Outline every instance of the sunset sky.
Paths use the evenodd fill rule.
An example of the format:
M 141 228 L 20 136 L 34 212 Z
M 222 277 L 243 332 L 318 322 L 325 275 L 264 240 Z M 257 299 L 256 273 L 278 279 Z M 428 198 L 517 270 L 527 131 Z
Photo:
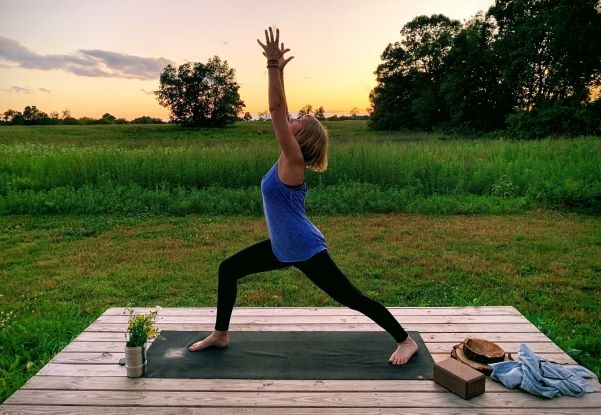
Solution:
M 255 39 L 264 40 L 263 30 L 270 25 L 280 27 L 282 40 L 295 58 L 286 69 L 286 89 L 290 110 L 294 112 L 306 104 L 325 107 L 326 113 L 348 114 L 354 106 L 364 113 L 369 106 L 368 95 L 375 85 L 375 69 L 380 62 L 380 55 L 388 44 L 399 40 L 402 26 L 417 16 L 438 13 L 462 21 L 491 6 L 495 0 L 308 0 L 302 1 L 240 0 L 0 0 L 0 114 L 9 109 L 22 111 L 27 104 L 47 113 L 70 110 L 72 116 L 100 118 L 105 112 L 129 120 L 144 115 L 168 119 L 168 110 L 159 105 L 152 91 L 158 89 L 160 72 L 169 63 L 178 66 L 187 62 L 205 62 L 215 54 L 235 69 L 241 98 L 246 104 L 244 110 L 254 114 L 267 110 L 265 59 Z

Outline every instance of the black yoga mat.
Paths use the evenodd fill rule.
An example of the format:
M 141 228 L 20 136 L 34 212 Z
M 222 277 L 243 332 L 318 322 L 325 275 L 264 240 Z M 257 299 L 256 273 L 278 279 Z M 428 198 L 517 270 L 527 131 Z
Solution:
M 154 341 L 147 351 L 146 377 L 155 378 L 212 379 L 263 379 L 286 380 L 377 380 L 432 379 L 433 360 L 418 332 L 409 332 L 420 348 L 407 365 L 393 366 L 387 362 L 397 345 L 387 332 L 276 332 L 230 332 L 230 347 L 223 349 L 214 348 L 192 353 L 187 349 L 190 344 L 207 336 L 208 332 L 204 333 L 180 331 L 162 331 L 165 340 Z

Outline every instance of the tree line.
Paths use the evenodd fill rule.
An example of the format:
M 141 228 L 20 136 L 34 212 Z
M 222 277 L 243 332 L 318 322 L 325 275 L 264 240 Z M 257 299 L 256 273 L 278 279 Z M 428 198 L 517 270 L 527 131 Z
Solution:
M 36 106 L 26 106 L 23 112 L 12 110 L 12 109 L 5 111 L 0 119 L 0 125 L 99 125 L 122 124 L 165 124 L 166 122 L 160 118 L 147 116 L 142 116 L 131 120 L 127 120 L 123 118 L 118 118 L 109 113 L 105 113 L 99 118 L 86 117 L 76 118 L 71 116 L 68 109 L 64 110 L 59 116 L 59 112 L 53 112 L 49 114 L 39 110 Z M 296 113 L 299 117 L 306 114 L 312 114 L 317 118 L 321 120 L 337 121 L 352 120 L 368 120 L 370 116 L 364 115 L 359 115 L 359 111 L 356 107 L 350 110 L 348 115 L 333 115 L 326 118 L 325 109 L 322 105 L 314 111 L 312 104 L 306 104 Z M 267 111 L 259 112 L 255 118 L 249 112 L 245 112 L 243 116 L 236 120 L 243 121 L 265 121 L 270 120 L 270 116 Z
M 370 94 L 370 126 L 375 129 L 436 129 L 483 132 L 505 130 L 519 138 L 531 138 L 553 135 L 599 135 L 601 131 L 601 102 L 599 95 L 601 84 L 601 6 L 597 0 L 497 0 L 486 13 L 480 13 L 462 24 L 443 15 L 417 16 L 400 30 L 401 40 L 387 46 L 381 56 L 382 62 L 376 69 L 377 84 Z
M 370 92 L 369 127 L 378 130 L 416 129 L 482 133 L 503 130 L 517 138 L 535 138 L 549 136 L 601 135 L 601 3 L 597 0 L 496 0 L 486 13 L 480 13 L 463 23 L 440 14 L 416 17 L 400 29 L 401 40 L 387 45 L 376 69 L 376 87 Z M 154 92 L 160 105 L 168 108 L 170 121 L 185 126 L 222 127 L 240 120 L 254 119 L 248 111 L 241 116 L 245 105 L 239 94 L 234 69 L 215 55 L 205 63 L 188 62 L 178 67 L 167 65 L 160 74 L 158 90 Z M 46 114 L 29 105 L 23 112 L 7 110 L 2 117 L 3 124 L 95 124 L 128 123 L 107 113 L 97 120 L 86 118 L 76 120 L 68 115 Z M 307 105 L 299 110 L 298 114 L 313 113 L 317 118 L 325 119 L 325 108 Z M 130 122 L 146 123 L 163 121 L 147 117 L 141 117 Z M 258 119 L 268 119 L 267 111 L 259 114 Z M 359 118 L 354 108 L 349 118 Z M 328 119 L 346 119 L 346 117 L 332 117 Z
M 129 121 L 123 118 L 118 118 L 108 113 L 103 114 L 100 118 L 85 117 L 77 118 L 71 116 L 70 110 L 66 109 L 60 114 L 57 112 L 46 113 L 40 110 L 35 106 L 26 106 L 22 112 L 11 109 L 5 111 L 0 119 L 0 125 L 88 125 L 111 124 L 164 124 L 163 120 L 159 118 L 147 116 L 141 116 Z

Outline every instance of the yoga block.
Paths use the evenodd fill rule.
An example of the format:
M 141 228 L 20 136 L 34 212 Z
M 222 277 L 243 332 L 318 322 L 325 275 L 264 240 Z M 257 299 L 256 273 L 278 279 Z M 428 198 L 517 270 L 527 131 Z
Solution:
M 433 378 L 436 383 L 444 387 L 458 396 L 467 400 L 484 393 L 485 391 L 485 375 L 465 364 L 460 362 L 453 358 L 449 358 L 441 362 L 435 363 L 433 370 Z

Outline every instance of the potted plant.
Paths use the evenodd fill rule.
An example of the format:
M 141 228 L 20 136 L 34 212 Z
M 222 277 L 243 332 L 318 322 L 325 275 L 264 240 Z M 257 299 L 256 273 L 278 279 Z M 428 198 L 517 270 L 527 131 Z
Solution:
M 128 311 L 129 315 L 128 327 L 126 336 L 125 357 L 125 364 L 128 377 L 140 377 L 144 375 L 146 364 L 146 352 L 145 347 L 148 340 L 161 337 L 159 329 L 154 325 L 158 314 L 158 310 L 152 310 L 146 313 L 136 313 L 129 305 L 126 310 Z

